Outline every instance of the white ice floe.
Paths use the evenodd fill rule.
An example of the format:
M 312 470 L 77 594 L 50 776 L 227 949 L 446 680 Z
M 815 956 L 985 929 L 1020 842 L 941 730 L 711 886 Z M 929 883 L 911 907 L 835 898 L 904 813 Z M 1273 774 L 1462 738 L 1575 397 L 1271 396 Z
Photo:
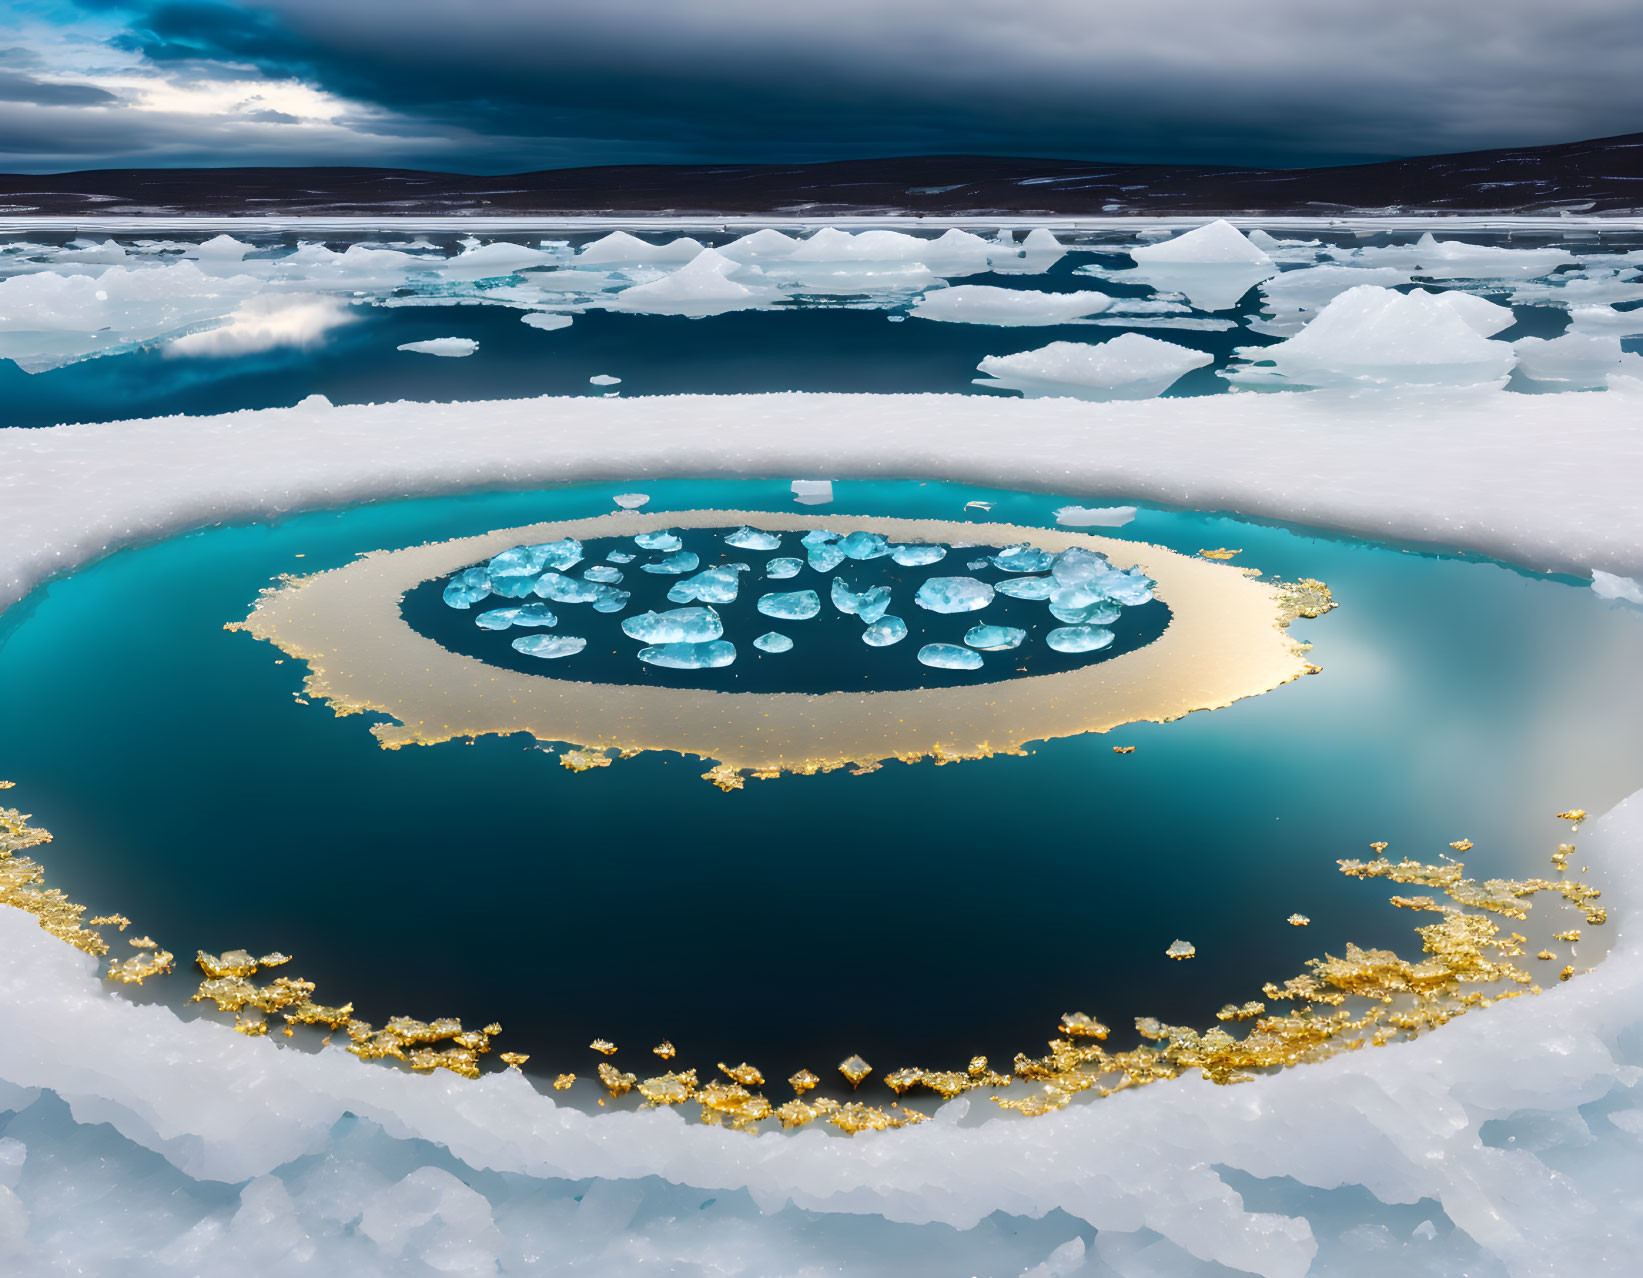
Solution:
M 1324 264 L 1284 272 L 1263 282 L 1260 286 L 1264 319 L 1249 326 L 1256 331 L 1277 336 L 1289 336 L 1296 332 L 1335 297 L 1358 285 L 1374 285 L 1388 288 L 1411 283 L 1412 277 L 1408 271 L 1393 267 L 1363 267 L 1334 264 Z
M 1473 279 L 1488 280 L 1529 279 L 1547 275 L 1562 267 L 1576 265 L 1577 259 L 1565 249 L 1554 247 L 1530 249 L 1474 244 L 1461 241 L 1440 241 L 1430 232 L 1425 232 L 1414 245 L 1372 246 L 1334 252 L 1333 256 L 1369 265 L 1405 269 L 1429 279 Z
M 1126 250 L 1138 265 L 1245 266 L 1267 267 L 1272 265 L 1272 258 L 1223 218 L 1167 240 Z
M 1097 290 L 1057 293 L 983 285 L 959 285 L 931 291 L 920 297 L 908 313 L 914 317 L 940 321 L 1005 326 L 1062 324 L 1105 310 L 1113 299 Z
M 977 367 L 992 380 L 975 379 L 975 384 L 991 388 L 1020 390 L 1026 396 L 1070 396 L 1088 399 L 1143 399 L 1159 395 L 1188 371 L 1213 363 L 1212 355 L 1129 332 L 1097 345 L 1057 341 L 1042 348 L 1014 355 L 985 357 Z
M 689 263 L 662 278 L 625 289 L 604 303 L 608 309 L 654 314 L 679 315 L 700 318 L 769 304 L 779 296 L 773 289 L 751 287 L 728 277 L 740 268 L 740 264 L 712 249 L 703 249 Z
M 521 316 L 522 323 L 548 332 L 571 326 L 573 318 L 570 314 L 535 311 Z
M 833 499 L 833 486 L 831 480 L 793 480 L 790 487 L 796 501 L 805 505 L 831 503 Z
M 1592 573 L 1592 589 L 1599 597 L 1643 605 L 1643 585 L 1636 580 L 1594 569 Z
M 652 244 L 626 232 L 618 230 L 588 244 L 576 254 L 577 264 L 649 264 L 686 263 L 701 252 L 704 246 L 694 238 L 682 237 L 660 245 Z
M 1570 311 L 1570 327 L 1568 331 L 1597 336 L 1611 336 L 1619 338 L 1643 336 L 1643 308 L 1626 311 L 1616 310 L 1611 304 L 1573 307 Z
M 1118 527 L 1126 525 L 1134 520 L 1138 512 L 1136 506 L 1122 506 L 1097 508 L 1070 505 L 1058 508 L 1054 513 L 1058 524 L 1073 527 Z
M 590 384 L 601 387 L 617 385 L 621 383 L 622 379 L 613 375 L 605 374 L 598 374 L 592 376 L 588 379 Z
M 458 337 L 445 337 L 404 343 L 396 347 L 397 350 L 450 358 L 468 357 L 477 351 L 479 343 L 474 339 Z
M 1406 386 L 1503 386 L 1517 359 L 1511 344 L 1488 337 L 1513 323 L 1512 311 L 1463 292 L 1415 290 L 1409 294 L 1365 283 L 1334 297 L 1299 334 L 1273 346 L 1241 348 L 1234 353 L 1247 364 L 1219 375 L 1241 385 L 1380 386 L 1394 391 Z
M 1606 387 L 1611 376 L 1643 376 L 1643 356 L 1623 352 L 1619 337 L 1571 331 L 1552 339 L 1529 337 L 1520 339 L 1512 344 L 1518 358 L 1517 371 L 1521 376 L 1540 382 L 1564 383 L 1577 388 Z

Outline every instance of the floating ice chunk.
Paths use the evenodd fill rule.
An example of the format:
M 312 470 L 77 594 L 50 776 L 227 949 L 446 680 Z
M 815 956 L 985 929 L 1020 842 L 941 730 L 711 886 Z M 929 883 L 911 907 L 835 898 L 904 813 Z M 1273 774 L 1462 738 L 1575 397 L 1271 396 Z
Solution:
M 526 655 L 546 659 L 557 659 L 573 655 L 583 650 L 587 642 L 585 638 L 569 636 L 532 635 L 515 638 L 510 645 L 516 650 Z
M 351 322 L 357 317 L 347 302 L 337 298 L 315 294 L 259 295 L 246 299 L 216 328 L 184 335 L 169 342 L 164 349 L 165 356 L 235 356 L 286 347 L 305 349 L 322 342 L 334 328 Z
M 1285 272 L 1261 283 L 1262 310 L 1269 318 L 1251 326 L 1268 335 L 1287 336 L 1297 331 L 1335 297 L 1351 288 L 1364 284 L 1388 287 L 1410 284 L 1412 278 L 1408 271 L 1394 267 L 1371 268 L 1333 264 L 1325 264 Z
M 731 642 L 721 639 L 698 643 L 684 642 L 667 643 L 642 649 L 637 656 L 647 664 L 669 669 L 692 670 L 724 667 L 734 663 L 737 651 Z
M 552 264 L 558 260 L 556 254 L 522 245 L 500 241 L 485 245 L 468 245 L 458 254 L 435 263 L 441 274 L 451 278 L 488 279 L 511 275 L 521 271 Z
M 478 343 L 475 339 L 456 337 L 445 337 L 401 344 L 396 349 L 402 351 L 444 357 L 458 358 L 472 355 L 478 348 Z
M 1634 579 L 1594 569 L 1592 573 L 1592 589 L 1600 598 L 1622 601 L 1643 606 L 1643 585 Z
M 1067 396 L 1098 400 L 1151 398 L 1157 396 L 1187 372 L 1214 362 L 1210 354 L 1133 333 L 1124 333 L 1098 345 L 1057 341 L 1037 350 L 1012 355 L 984 357 L 977 368 L 994 380 L 975 379 L 978 386 L 1021 390 L 1026 397 Z
M 631 593 L 608 584 L 595 583 L 597 592 L 592 604 L 594 611 L 605 613 L 614 613 L 622 610 L 631 598 Z
M 1132 317 L 1096 317 L 1086 322 L 1099 326 L 1118 327 L 1129 329 L 1138 328 L 1171 329 L 1189 331 L 1228 331 L 1238 326 L 1234 320 L 1209 317 L 1185 317 L 1165 315 L 1141 315 Z
M 494 585 L 496 578 L 534 574 L 549 569 L 563 571 L 581 562 L 584 556 L 584 548 L 581 542 L 573 538 L 566 538 L 554 542 L 518 547 L 502 552 L 490 560 L 487 569 Z
M 613 500 L 616 505 L 625 510 L 637 509 L 649 503 L 650 498 L 647 494 L 639 493 L 622 493 L 615 496 Z
M 984 570 L 990 566 L 990 560 L 986 558 L 978 558 L 967 562 L 966 566 L 971 572 Z
M 694 238 L 682 237 L 661 245 L 653 245 L 624 231 L 615 231 L 583 247 L 577 256 L 577 264 L 627 263 L 657 264 L 690 261 L 702 251 L 704 246 Z
M 536 603 L 519 607 L 490 610 L 476 617 L 476 624 L 485 629 L 500 630 L 513 626 L 526 627 L 554 627 L 557 623 L 557 617 L 544 604 Z
M 881 619 L 887 611 L 891 596 L 890 587 L 882 585 L 874 586 L 861 593 L 852 592 L 841 578 L 835 577 L 831 584 L 831 601 L 841 613 L 858 616 L 864 623 L 871 624 Z
M 593 602 L 601 597 L 601 592 L 609 589 L 596 583 L 565 576 L 554 570 L 542 574 L 534 586 L 534 592 L 538 597 L 561 603 L 578 603 Z
M 1012 597 L 1031 600 L 1044 600 L 1049 598 L 1055 588 L 1054 579 L 1046 575 L 1005 579 L 994 584 L 997 593 Z
M 1154 581 L 1148 577 L 1136 566 L 1124 572 L 1109 571 L 1100 578 L 1100 587 L 1110 599 L 1121 605 L 1128 607 L 1138 606 L 1152 601 Z
M 794 480 L 791 485 L 791 490 L 799 503 L 808 505 L 832 503 L 833 497 L 832 482 L 828 480 Z
M 768 593 L 760 597 L 755 606 L 761 614 L 783 620 L 803 620 L 813 618 L 819 614 L 821 605 L 820 597 L 814 589 L 801 591 Z
M 932 291 L 919 298 L 909 313 L 915 317 L 937 321 L 1007 326 L 1062 324 L 1106 309 L 1112 299 L 1106 294 L 1094 291 L 1054 293 L 983 285 L 962 285 Z
M 757 637 L 753 641 L 753 645 L 761 651 L 774 654 L 787 652 L 794 647 L 794 642 L 790 637 L 775 631 L 771 631 Z
M 682 539 L 671 530 L 664 529 L 635 534 L 634 541 L 641 549 L 655 551 L 676 551 L 682 547 Z
M 480 614 L 475 618 L 475 622 L 478 627 L 488 630 L 505 630 L 512 626 L 519 610 L 515 608 L 501 608 L 489 610 Z
M 599 374 L 589 377 L 589 383 L 598 386 L 612 386 L 620 384 L 623 379 L 607 374 Z
M 631 563 L 636 557 L 634 554 L 619 550 L 610 550 L 605 557 L 608 562 L 615 564 L 624 564 Z
M 1139 508 L 1132 506 L 1097 508 L 1069 505 L 1057 509 L 1054 513 L 1058 524 L 1071 527 L 1118 527 L 1126 525 L 1134 520 Z
M 596 565 L 589 568 L 582 574 L 584 579 L 588 581 L 613 584 L 620 583 L 623 579 L 623 573 L 615 567 L 608 565 Z
M 744 526 L 724 536 L 723 540 L 728 545 L 736 548 L 762 551 L 777 550 L 781 544 L 781 537 L 772 533 Z
M 491 584 L 488 572 L 484 567 L 471 567 L 453 576 L 442 592 L 443 602 L 452 608 L 465 609 L 489 596 L 491 592 Z
M 1113 631 L 1097 626 L 1079 624 L 1052 629 L 1047 635 L 1045 641 L 1050 648 L 1059 652 L 1071 654 L 1095 651 L 1106 647 L 1114 641 L 1115 636 Z
M 678 603 L 686 603 L 694 600 L 704 603 L 728 603 L 736 600 L 739 589 L 739 574 L 732 566 L 723 565 L 709 568 L 672 586 L 667 593 L 668 600 Z
M 529 326 L 546 331 L 553 331 L 571 326 L 574 320 L 571 315 L 559 312 L 532 311 L 521 317 L 522 322 Z
M 1003 571 L 1022 574 L 1043 572 L 1050 568 L 1054 558 L 1050 553 L 1025 543 L 1008 548 L 990 557 L 992 564 Z
M 808 550 L 822 545 L 826 545 L 841 540 L 843 534 L 827 529 L 812 529 L 803 534 L 800 539 L 801 544 Z
M 492 575 L 490 582 L 492 592 L 501 598 L 522 599 L 532 594 L 537 580 L 535 572 L 531 571 L 522 574 Z
M 252 245 L 240 241 L 229 235 L 220 233 L 187 251 L 184 256 L 197 260 L 218 263 L 238 263 L 253 249 Z
M 1153 264 L 1159 263 L 1201 265 L 1272 265 L 1272 258 L 1223 218 L 1216 220 L 1168 240 L 1127 250 L 1136 263 Z
M 844 561 L 845 554 L 837 543 L 823 543 L 810 548 L 807 557 L 809 566 L 816 571 L 825 573 L 831 571 Z
M 785 293 L 798 295 L 843 296 L 860 296 L 897 300 L 922 291 L 938 282 L 939 276 L 923 263 L 880 262 L 809 263 L 791 260 L 777 261 L 764 268 L 767 280 Z
M 862 634 L 862 641 L 870 646 L 879 647 L 890 646 L 903 640 L 908 635 L 908 628 L 902 619 L 893 615 L 886 615 L 865 628 Z
M 930 643 L 920 648 L 917 654 L 918 661 L 927 666 L 942 669 L 972 671 L 983 667 L 983 659 L 980 653 L 970 649 L 946 643 Z
M 764 228 L 742 237 L 719 249 L 722 255 L 738 263 L 749 264 L 777 260 L 790 257 L 801 241 L 771 228 Z
M 1046 228 L 1041 227 L 1032 229 L 1024 238 L 1021 247 L 1023 253 L 1030 257 L 1042 257 L 1051 256 L 1058 258 L 1066 253 L 1066 249 L 1052 232 Z
M 1620 338 L 1571 331 L 1552 339 L 1525 337 L 1511 344 L 1518 357 L 1517 372 L 1535 381 L 1566 383 L 1573 387 L 1587 388 L 1603 386 L 1611 374 L 1643 375 L 1643 357 L 1622 352 Z
M 1055 619 L 1067 625 L 1106 625 L 1118 620 L 1122 609 L 1118 603 L 1104 596 L 1090 597 L 1081 597 L 1077 587 L 1070 590 L 1056 592 L 1051 597 L 1049 611 Z
M 1518 249 L 1453 241 L 1439 241 L 1428 231 L 1413 245 L 1359 248 L 1352 253 L 1352 259 L 1375 265 L 1392 265 L 1406 268 L 1432 279 L 1527 279 L 1546 275 L 1563 266 L 1574 266 L 1578 259 L 1562 248 Z
M 699 318 L 770 304 L 779 294 L 767 288 L 754 288 L 729 278 L 741 265 L 708 247 L 686 265 L 660 279 L 638 284 L 623 290 L 604 304 L 610 309 L 648 314 L 673 315 Z
M 947 614 L 969 612 L 984 609 L 992 603 L 994 596 L 993 586 L 972 577 L 931 577 L 922 582 L 915 595 L 915 604 L 932 612 Z
M 1051 567 L 1051 574 L 1057 586 L 1068 586 L 1089 582 L 1110 571 L 1110 563 L 1105 557 L 1082 547 L 1074 546 L 1056 555 Z
M 843 553 L 849 558 L 855 560 L 869 560 L 884 557 L 892 553 L 888 539 L 880 534 L 862 531 L 856 531 L 843 538 L 838 544 Z
M 1513 322 L 1510 310 L 1462 293 L 1418 290 L 1407 294 L 1371 285 L 1359 285 L 1337 296 L 1297 335 L 1273 346 L 1240 348 L 1234 353 L 1248 364 L 1220 375 L 1238 384 L 1326 386 L 1353 385 L 1401 387 L 1407 385 L 1502 386 L 1517 358 L 1510 344 L 1487 337 Z
M 695 552 L 676 550 L 661 559 L 641 566 L 642 570 L 648 573 L 663 575 L 676 575 L 695 571 L 699 565 L 699 557 Z
M 1595 336 L 1610 336 L 1619 338 L 1643 336 L 1643 308 L 1622 312 L 1609 305 L 1596 305 L 1571 308 L 1569 332 Z
M 929 544 L 894 545 L 891 549 L 891 559 L 900 566 L 923 566 L 939 562 L 946 557 L 947 550 L 944 546 Z
M 1579 306 L 1635 302 L 1643 299 L 1643 284 L 1638 284 L 1636 271 L 1590 270 L 1560 275 L 1552 281 L 1521 284 L 1516 287 L 1508 300 L 1513 304 L 1554 305 L 1572 309 Z
M 713 607 L 681 607 L 658 613 L 651 611 L 627 618 L 621 624 L 621 629 L 628 637 L 648 644 L 697 643 L 721 638 L 724 632 L 722 618 Z
M 1195 946 L 1190 942 L 1178 938 L 1165 949 L 1166 956 L 1178 960 L 1185 960 L 1194 957 L 1196 953 Z
M 770 559 L 765 566 L 765 576 L 771 579 L 784 579 L 796 576 L 803 569 L 804 561 L 794 558 L 780 557 Z
M 985 624 L 980 624 L 973 627 L 966 633 L 964 641 L 967 646 L 981 651 L 992 651 L 1014 649 L 1022 643 L 1026 636 L 1026 631 L 1020 628 Z

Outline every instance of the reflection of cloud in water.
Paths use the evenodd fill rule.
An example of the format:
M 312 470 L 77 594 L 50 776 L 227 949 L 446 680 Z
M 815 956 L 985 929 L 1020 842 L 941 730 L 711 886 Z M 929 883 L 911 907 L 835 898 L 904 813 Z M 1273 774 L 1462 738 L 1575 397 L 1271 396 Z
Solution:
M 355 319 L 348 303 L 339 298 L 310 294 L 288 295 L 256 295 L 245 300 L 228 317 L 223 326 L 179 337 L 165 346 L 167 356 L 236 356 L 283 347 L 309 348 L 323 341 L 332 329 Z

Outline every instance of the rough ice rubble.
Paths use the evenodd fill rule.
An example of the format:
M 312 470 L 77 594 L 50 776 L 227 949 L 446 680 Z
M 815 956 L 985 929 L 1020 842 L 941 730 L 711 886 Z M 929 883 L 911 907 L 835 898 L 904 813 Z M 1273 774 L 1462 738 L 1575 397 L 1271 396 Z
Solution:
M 975 379 L 975 384 L 991 388 L 1020 390 L 1026 396 L 1069 396 L 1094 400 L 1151 398 L 1160 394 L 1187 372 L 1214 362 L 1212 355 L 1130 332 L 1096 345 L 1057 341 L 1037 350 L 1011 355 L 985 357 L 977 367 L 988 379 Z

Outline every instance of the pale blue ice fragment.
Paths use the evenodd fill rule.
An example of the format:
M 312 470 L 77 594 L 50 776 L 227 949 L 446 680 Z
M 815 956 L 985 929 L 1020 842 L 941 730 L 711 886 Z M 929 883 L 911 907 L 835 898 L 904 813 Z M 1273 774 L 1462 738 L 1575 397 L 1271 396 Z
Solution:
M 771 579 L 786 579 L 797 575 L 803 568 L 803 561 L 795 558 L 773 558 L 766 562 L 765 575 Z
M 724 632 L 721 616 L 711 607 L 684 607 L 661 612 L 650 611 L 627 618 L 621 624 L 622 632 L 631 638 L 648 644 L 697 643 L 721 638 Z
M 770 631 L 753 639 L 753 645 L 759 650 L 769 653 L 782 653 L 791 650 L 795 643 L 790 637 L 775 631 Z
M 675 551 L 682 547 L 682 539 L 670 530 L 664 529 L 637 534 L 633 539 L 641 549 L 655 551 Z
M 451 608 L 465 609 L 487 597 L 491 592 L 489 576 L 485 567 L 478 566 L 466 569 L 452 577 L 442 592 L 443 602 Z
M 886 613 L 891 600 L 891 592 L 889 586 L 874 586 L 860 596 L 860 603 L 856 614 L 863 623 L 872 624 L 880 620 Z
M 918 661 L 927 666 L 943 669 L 960 670 L 976 670 L 982 667 L 983 659 L 980 653 L 967 648 L 945 643 L 933 643 L 922 646 L 917 655 Z
M 813 589 L 800 591 L 771 593 L 761 596 L 756 605 L 761 614 L 784 620 L 801 620 L 813 618 L 819 613 L 821 605 L 819 595 Z
M 519 610 L 515 608 L 500 608 L 489 610 L 478 615 L 475 619 L 476 625 L 483 629 L 497 631 L 507 629 L 512 626 Z
M 677 603 L 699 601 L 705 603 L 729 603 L 736 599 L 739 588 L 739 576 L 734 567 L 726 565 L 707 569 L 674 584 L 667 593 L 668 600 Z
M 847 557 L 856 560 L 869 560 L 886 556 L 892 552 L 888 539 L 879 534 L 862 531 L 856 531 L 845 537 L 839 544 L 840 548 Z
M 893 615 L 887 615 L 863 629 L 862 641 L 873 647 L 885 647 L 899 642 L 907 636 L 908 628 L 902 619 Z
M 1069 625 L 1080 624 L 1106 625 L 1118 620 L 1122 610 L 1117 603 L 1109 599 L 1101 598 L 1087 604 L 1074 605 L 1052 601 L 1048 610 L 1055 619 Z
M 971 572 L 983 570 L 990 566 L 990 560 L 985 558 L 967 561 L 966 568 Z
M 1127 572 L 1110 574 L 1102 583 L 1107 594 L 1117 602 L 1125 606 L 1136 606 L 1152 601 L 1152 588 L 1155 583 L 1137 568 L 1132 568 Z
M 532 603 L 512 610 L 515 614 L 513 625 L 523 627 L 551 627 L 557 625 L 557 617 L 543 603 Z
M 592 604 L 593 610 L 602 613 L 613 613 L 623 610 L 631 597 L 631 593 L 608 584 L 598 583 L 596 596 Z
M 538 568 L 546 570 L 564 570 L 582 561 L 584 550 L 581 542 L 573 538 L 566 538 L 557 541 L 530 546 L 525 549 L 538 559 Z
M 845 558 L 843 551 L 836 544 L 826 543 L 809 548 L 808 561 L 811 568 L 819 572 L 830 572 L 840 564 Z
M 800 539 L 802 545 L 808 550 L 812 550 L 819 546 L 839 541 L 841 535 L 834 531 L 826 529 L 814 529 L 805 533 Z
M 930 577 L 921 585 L 915 595 L 915 602 L 921 607 L 934 612 L 947 614 L 968 612 L 983 609 L 993 601 L 995 591 L 989 584 L 970 577 Z
M 607 553 L 606 558 L 607 561 L 614 564 L 626 564 L 632 562 L 636 556 L 628 552 L 613 549 Z
M 543 574 L 535 583 L 534 591 L 539 597 L 561 603 L 579 603 L 592 602 L 600 597 L 601 587 L 598 583 L 583 581 L 550 571 Z
M 894 545 L 891 550 L 891 556 L 894 562 L 902 566 L 923 566 L 938 562 L 944 558 L 947 552 L 946 548 L 940 545 L 918 544 Z
M 1098 577 L 1110 570 L 1110 565 L 1104 557 L 1080 547 L 1071 547 L 1056 556 L 1051 567 L 1051 574 L 1060 585 L 1082 584 Z
M 525 598 L 532 594 L 537 580 L 534 575 L 526 574 L 492 578 L 491 583 L 492 592 L 501 598 Z
M 780 537 L 771 533 L 744 526 L 724 536 L 723 541 L 731 547 L 751 550 L 766 551 L 778 549 L 781 543 Z
M 619 583 L 624 579 L 621 571 L 613 566 L 607 565 L 596 565 L 584 571 L 582 575 L 585 580 L 606 583 Z
M 1072 654 L 1096 651 L 1111 644 L 1115 637 L 1112 631 L 1101 627 L 1079 624 L 1052 629 L 1046 636 L 1046 644 L 1055 651 Z
M 676 550 L 656 561 L 642 565 L 643 572 L 666 575 L 682 574 L 695 571 L 699 564 L 699 557 L 695 552 Z
M 1026 637 L 1026 630 L 1019 628 L 985 624 L 978 624 L 970 629 L 965 636 L 964 641 L 969 647 L 983 651 L 1007 650 L 1017 648 Z
M 1001 570 L 1016 573 L 1040 573 L 1050 568 L 1054 558 L 1050 553 L 1026 543 L 1022 543 L 1008 548 L 991 557 L 992 563 Z
M 637 656 L 647 664 L 670 669 L 692 670 L 724 667 L 733 663 L 736 656 L 735 646 L 729 641 L 718 639 L 702 643 L 682 642 L 667 643 L 642 649 Z
M 1055 586 L 1054 578 L 1046 576 L 1031 576 L 1006 579 L 993 584 L 997 593 L 1017 598 L 1032 600 L 1042 600 L 1050 598 Z
M 531 547 L 522 546 L 502 552 L 489 560 L 488 571 L 493 579 L 510 576 L 534 576 L 543 570 L 544 565 L 541 557 L 534 554 Z
M 586 645 L 586 639 L 579 637 L 544 635 L 520 636 L 512 641 L 512 647 L 524 654 L 540 658 L 550 659 L 567 657 L 581 651 Z

